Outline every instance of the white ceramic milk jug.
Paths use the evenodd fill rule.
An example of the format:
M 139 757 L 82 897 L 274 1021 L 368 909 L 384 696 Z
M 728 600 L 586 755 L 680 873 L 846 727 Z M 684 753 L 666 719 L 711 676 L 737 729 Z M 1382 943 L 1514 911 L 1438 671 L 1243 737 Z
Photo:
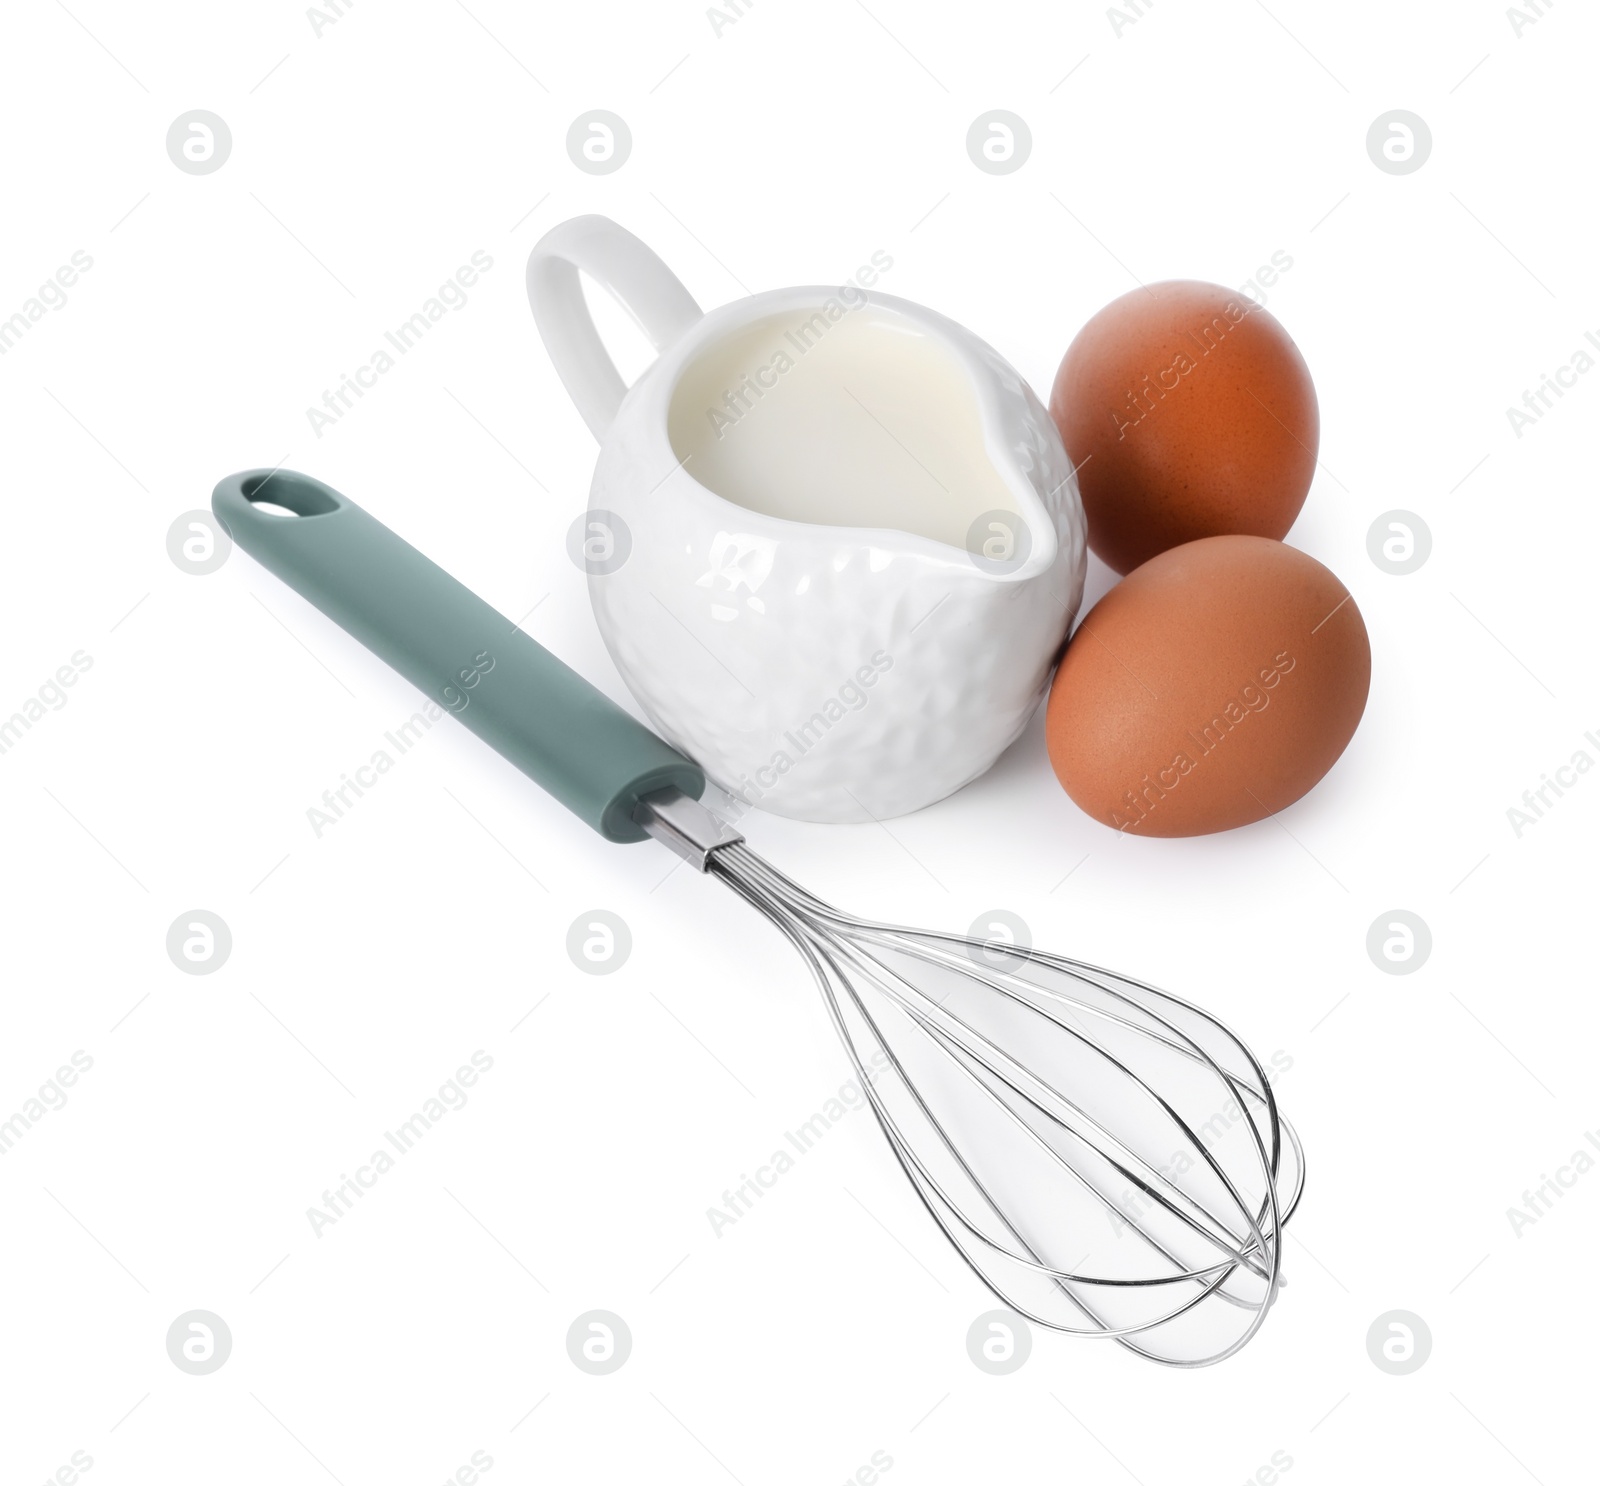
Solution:
M 617 668 L 655 727 L 728 791 L 750 804 L 798 819 L 838 822 L 894 817 L 941 799 L 988 769 L 1033 714 L 1083 592 L 1086 528 L 1073 469 L 1050 416 L 1019 375 L 986 344 L 943 315 L 857 285 L 772 290 L 705 313 L 647 245 L 605 217 L 584 215 L 555 227 L 532 250 L 526 280 L 537 325 L 562 381 L 602 448 L 591 488 L 585 558 L 594 613 Z M 603 346 L 582 295 L 579 269 L 617 298 L 656 348 L 659 357 L 627 388 Z

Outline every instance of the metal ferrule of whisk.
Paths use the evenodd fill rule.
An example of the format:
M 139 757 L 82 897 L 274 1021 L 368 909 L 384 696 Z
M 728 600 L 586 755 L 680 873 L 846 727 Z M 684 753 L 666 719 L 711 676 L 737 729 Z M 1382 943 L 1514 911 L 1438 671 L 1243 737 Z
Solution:
M 1215 1018 L 1179 998 L 1114 973 L 1029 947 L 871 921 L 840 912 L 767 864 L 725 820 L 677 791 L 662 791 L 639 805 L 638 824 L 703 872 L 719 878 L 768 918 L 806 961 L 890 1148 L 929 1212 L 977 1276 L 1005 1305 L 1033 1323 L 1068 1333 L 1109 1338 L 1142 1357 L 1172 1366 L 1205 1366 L 1237 1352 L 1259 1329 L 1281 1286 L 1281 1234 L 1301 1195 L 1305 1158 L 1293 1129 L 1280 1115 L 1266 1071 L 1246 1045 Z

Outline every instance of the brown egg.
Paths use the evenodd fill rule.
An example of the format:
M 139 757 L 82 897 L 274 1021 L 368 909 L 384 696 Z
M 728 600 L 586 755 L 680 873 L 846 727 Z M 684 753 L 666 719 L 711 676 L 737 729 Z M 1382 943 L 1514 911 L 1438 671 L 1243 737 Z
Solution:
M 1198 281 L 1167 281 L 1132 291 L 1107 305 L 1082 328 L 1060 364 L 1049 408 L 1078 470 L 1091 550 L 1121 574 L 1170 547 L 1213 535 L 1248 534 L 1282 539 L 1293 523 L 1311 485 L 1319 439 L 1318 406 L 1308 367 L 1279 321 L 1240 292 Z
M 1056 775 L 1073 800 L 1096 820 L 1119 830 L 1154 836 L 1185 836 L 1225 830 L 1262 819 L 1299 799 L 1321 779 L 1349 743 L 1365 707 L 1372 665 L 1367 630 L 1352 598 L 1334 574 L 1309 556 L 1271 539 L 1223 535 L 1172 548 L 1137 569 L 1100 599 L 1074 634 L 1053 682 L 1047 708 L 1046 741 Z

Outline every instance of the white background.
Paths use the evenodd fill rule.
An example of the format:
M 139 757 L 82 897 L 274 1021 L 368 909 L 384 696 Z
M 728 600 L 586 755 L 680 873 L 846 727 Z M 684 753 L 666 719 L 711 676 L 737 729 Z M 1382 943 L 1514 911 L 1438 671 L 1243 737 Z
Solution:
M 1593 11 L 1562 3 L 1517 35 L 1502 4 L 1156 3 L 1118 31 L 1101 6 L 758 2 L 718 36 L 697 4 L 357 3 L 319 35 L 298 5 L 19 0 L 5 9 L 3 319 L 79 249 L 94 266 L 0 361 L 5 507 L 0 714 L 10 715 L 79 649 L 94 666 L 0 761 L 5 947 L 0 1119 L 81 1048 L 94 1066 L 0 1161 L 0 1463 L 6 1480 L 41 1482 L 83 1450 L 93 1481 L 441 1482 L 483 1450 L 495 1480 L 842 1482 L 885 1451 L 888 1481 L 1243 1482 L 1284 1451 L 1291 1482 L 1591 1480 L 1597 1172 L 1518 1236 L 1506 1215 L 1599 1124 L 1591 947 L 1595 773 L 1517 838 L 1505 813 L 1600 728 L 1593 658 L 1596 374 L 1517 438 L 1505 411 L 1600 330 L 1594 259 Z M 1020 1372 L 993 1378 L 967 1360 L 966 1328 L 993 1304 L 927 1221 L 868 1116 L 851 1116 L 720 1240 L 705 1211 L 844 1082 L 846 1065 L 801 966 L 764 922 L 651 846 L 607 846 L 464 731 L 441 725 L 321 840 L 304 813 L 415 709 L 414 692 L 240 553 L 203 578 L 168 559 L 165 533 L 234 469 L 287 463 L 364 504 L 515 619 L 618 698 L 564 534 L 583 504 L 595 449 L 537 342 L 520 280 L 527 250 L 550 225 L 587 210 L 608 213 L 655 246 L 705 306 L 785 283 L 839 283 L 880 248 L 896 260 L 881 287 L 953 315 L 995 345 L 1044 393 L 1077 326 L 1136 282 L 1183 275 L 1239 285 L 1281 249 L 1295 265 L 1267 297 L 1308 358 L 1322 402 L 1322 466 L 1292 538 L 1349 584 L 1372 632 L 1375 678 L 1365 723 L 1332 775 L 1279 821 L 1186 842 L 1119 838 L 1077 812 L 1050 775 L 1038 721 L 987 778 L 888 830 L 747 819 L 755 847 L 823 894 L 872 914 L 962 928 L 997 906 L 1023 915 L 1036 940 L 1188 994 L 1294 1064 L 1277 1088 L 1309 1151 L 1310 1186 L 1287 1245 L 1288 1288 L 1253 1345 L 1217 1369 L 1165 1372 L 1106 1345 L 1040 1335 Z M 479 248 L 495 262 L 469 300 L 321 439 L 305 412 Z M 479 1048 L 494 1069 L 348 1217 L 316 1238 L 305 1212 Z M 624 915 L 635 947 L 613 976 L 582 975 L 564 950 L 569 924 L 594 907 Z M 963 147 L 973 118 L 1001 107 L 1030 123 L 1034 153 L 1014 175 L 981 174 Z M 634 153 L 614 175 L 584 175 L 565 153 L 568 124 L 595 107 L 628 120 Z M 634 1351 L 620 1372 L 594 1378 L 567 1360 L 567 1326 L 596 1307 L 626 1318 Z M 164 951 L 169 924 L 196 907 L 222 915 L 234 948 L 215 975 L 180 975 Z M 1434 153 L 1414 175 L 1385 175 L 1366 155 L 1368 125 L 1395 107 L 1427 119 Z M 190 1377 L 167 1359 L 166 1328 L 196 1307 L 226 1319 L 234 1349 L 219 1372 Z M 233 154 L 213 175 L 182 174 L 164 152 L 169 124 L 199 107 L 228 121 Z M 1395 907 L 1424 917 L 1434 950 L 1414 975 L 1383 975 L 1366 954 L 1368 926 Z M 1425 518 L 1434 554 L 1410 577 L 1368 559 L 1368 526 L 1395 507 Z M 1368 1360 L 1368 1326 L 1394 1308 L 1427 1321 L 1432 1356 L 1404 1378 Z

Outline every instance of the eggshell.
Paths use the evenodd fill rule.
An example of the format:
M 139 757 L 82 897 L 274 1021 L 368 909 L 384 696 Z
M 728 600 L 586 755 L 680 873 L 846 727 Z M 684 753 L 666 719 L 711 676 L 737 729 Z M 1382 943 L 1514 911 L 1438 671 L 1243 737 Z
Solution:
M 1319 436 L 1318 404 L 1309 369 L 1279 320 L 1242 293 L 1199 281 L 1168 281 L 1131 291 L 1097 313 L 1072 341 L 1056 377 L 1049 407 L 1078 472 L 1091 549 L 1120 574 L 1171 547 L 1215 534 L 1249 534 L 1282 539 L 1304 503 L 1314 473 Z
M 1232 534 L 1174 547 L 1141 566 L 1105 595 L 1079 626 L 1056 673 L 1047 707 L 1047 746 L 1056 775 L 1075 803 L 1101 823 L 1132 834 L 1172 837 L 1221 831 L 1259 820 L 1297 801 L 1321 779 L 1346 747 L 1365 709 L 1372 659 L 1365 625 L 1349 592 L 1327 568 L 1300 551 L 1265 538 Z

